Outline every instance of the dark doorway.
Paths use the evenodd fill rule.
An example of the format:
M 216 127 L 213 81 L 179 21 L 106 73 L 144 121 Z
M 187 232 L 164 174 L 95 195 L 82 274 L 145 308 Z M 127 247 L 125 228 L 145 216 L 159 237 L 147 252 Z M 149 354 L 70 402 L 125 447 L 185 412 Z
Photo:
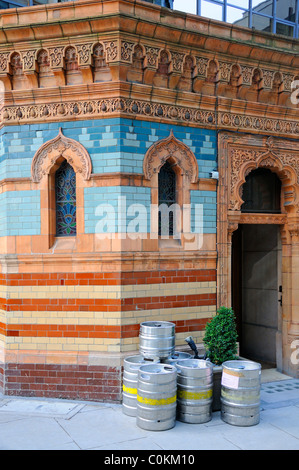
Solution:
M 242 213 L 252 214 L 252 224 L 240 225 L 237 231 L 233 233 L 232 246 L 232 305 L 236 313 L 241 355 L 250 359 L 268 364 L 273 367 L 280 363 L 281 349 L 279 338 L 281 329 L 281 299 L 282 295 L 281 268 L 281 245 L 279 225 L 255 224 L 254 214 L 276 214 L 281 212 L 281 182 L 276 174 L 267 169 L 259 168 L 249 173 L 243 186 L 242 198 L 244 202 L 241 208 Z
M 236 315 L 239 338 L 241 356 L 267 364 L 272 367 L 276 367 L 279 360 L 279 338 L 281 311 L 280 301 L 281 294 L 281 247 L 279 227 L 275 225 L 253 225 L 240 225 L 239 229 L 234 233 L 232 243 L 232 305 Z

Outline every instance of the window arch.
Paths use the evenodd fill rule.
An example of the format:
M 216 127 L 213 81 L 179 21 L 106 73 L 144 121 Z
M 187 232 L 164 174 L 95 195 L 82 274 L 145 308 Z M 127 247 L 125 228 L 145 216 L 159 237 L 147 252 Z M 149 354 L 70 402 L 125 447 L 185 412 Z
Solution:
M 60 166 L 55 173 L 55 192 L 56 214 L 56 237 L 65 236 L 75 236 L 76 234 L 76 174 L 72 166 L 64 159 Z
M 275 173 L 268 169 L 262 168 L 258 168 L 249 173 L 243 186 L 243 193 L 242 198 L 244 202 L 241 207 L 241 212 L 281 213 L 281 181 Z
M 92 163 L 89 155 L 86 149 L 78 142 L 68 137 L 65 137 L 60 129 L 59 134 L 53 139 L 43 144 L 37 151 L 32 161 L 31 171 L 33 184 L 40 191 L 42 216 L 40 250 L 47 250 L 53 247 L 67 246 L 74 250 L 75 243 L 81 246 L 85 244 L 84 206 L 84 189 L 91 177 L 92 167 Z M 67 231 L 57 230 L 58 219 L 63 213 L 65 218 L 68 214 L 69 218 L 64 220 L 64 229 Z M 75 219 L 75 231 L 66 229 L 71 226 Z M 57 201 L 61 202 L 57 215 Z M 64 200 L 66 205 L 61 205 Z M 64 181 L 62 178 L 64 170 Z M 66 185 L 63 182 L 68 181 Z
M 198 189 L 198 164 L 195 156 L 189 147 L 177 139 L 171 131 L 169 136 L 154 143 L 148 150 L 145 155 L 143 163 L 143 168 L 146 187 L 147 186 L 151 188 L 151 202 L 152 206 L 151 215 L 151 241 L 155 242 L 157 250 L 166 246 L 178 247 L 192 249 L 193 246 L 198 246 L 199 237 L 191 232 L 191 214 L 188 215 L 188 207 L 190 208 L 190 189 Z M 174 215 L 173 224 L 173 232 L 167 233 L 165 238 L 159 227 L 159 207 L 162 202 L 166 203 L 168 207 L 175 202 L 173 210 Z M 190 243 L 190 239 L 194 240 L 194 244 Z

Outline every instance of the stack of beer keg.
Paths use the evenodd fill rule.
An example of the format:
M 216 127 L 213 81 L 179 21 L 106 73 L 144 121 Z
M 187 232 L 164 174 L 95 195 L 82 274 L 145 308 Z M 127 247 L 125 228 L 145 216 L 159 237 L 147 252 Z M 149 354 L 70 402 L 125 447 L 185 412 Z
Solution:
M 176 420 L 188 423 L 200 424 L 210 421 L 212 417 L 213 385 L 213 364 L 207 360 L 194 358 L 189 353 L 175 351 L 175 327 L 174 323 L 163 321 L 148 321 L 140 324 L 139 343 L 139 355 L 128 357 L 124 360 L 123 389 L 123 413 L 129 416 L 136 417 L 136 422 L 139 427 L 146 430 L 157 431 L 168 430 L 175 426 Z M 248 426 L 259 423 L 260 364 L 249 361 L 227 361 L 223 366 L 223 379 L 221 391 L 221 417 L 226 423 L 243 426 Z
M 175 426 L 176 420 L 193 423 L 202 423 L 211 420 L 212 386 L 213 369 L 209 362 L 195 359 L 189 353 L 175 351 L 175 326 L 172 322 L 149 321 L 140 324 L 139 345 L 140 355 L 128 357 L 124 361 L 123 390 L 123 412 L 130 416 L 135 416 L 137 425 L 145 430 L 167 430 Z

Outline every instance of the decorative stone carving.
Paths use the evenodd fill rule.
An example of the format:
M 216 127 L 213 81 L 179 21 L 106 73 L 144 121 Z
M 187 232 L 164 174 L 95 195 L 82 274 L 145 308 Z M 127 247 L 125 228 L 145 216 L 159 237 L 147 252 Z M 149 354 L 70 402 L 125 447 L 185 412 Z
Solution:
M 78 52 L 79 65 L 91 65 L 91 55 L 93 44 L 94 43 L 85 43 L 83 44 L 76 44 L 77 54 Z
M 21 55 L 23 63 L 24 71 L 30 71 L 35 69 L 35 63 L 36 51 L 35 49 L 33 50 L 21 51 Z
M 49 48 L 49 50 L 50 64 L 52 68 L 62 68 L 63 66 L 63 61 L 64 47 L 51 47 L 53 48 Z
M 159 48 L 157 48 L 150 46 L 145 45 L 146 61 L 146 66 L 148 67 L 157 68 L 158 66 Z
M 207 73 L 207 69 L 209 61 L 209 59 L 208 58 L 200 57 L 196 57 L 196 63 L 198 75 L 201 76 L 206 77 Z
M 126 41 L 121 41 L 121 60 L 127 62 L 131 63 L 132 61 L 132 55 L 135 43 Z
M 190 183 L 196 183 L 198 179 L 198 166 L 196 158 L 191 149 L 182 142 L 175 138 L 172 131 L 168 137 L 153 144 L 148 150 L 144 158 L 143 167 L 144 174 L 146 179 L 150 180 L 154 174 L 157 174 L 161 168 L 169 158 L 172 158 L 176 163 L 182 172 L 182 174 L 186 176 Z
M 185 54 L 173 51 L 169 51 L 171 52 L 172 66 L 174 72 L 182 72 L 183 70 L 183 66 Z
M 9 59 L 10 53 L 11 52 L 1 52 L 0 55 L 0 72 L 8 72 Z
M 105 41 L 104 44 L 106 55 L 106 59 L 108 63 L 111 62 L 117 61 L 118 59 L 118 42 L 115 40 L 111 41 Z
M 252 81 L 253 67 L 242 65 L 241 66 L 241 72 L 243 79 L 243 84 L 250 85 L 251 85 Z
M 275 72 L 270 70 L 262 69 L 263 79 L 265 89 L 266 88 L 272 88 L 273 79 L 274 75 Z
M 220 61 L 219 63 L 219 67 L 220 75 L 219 79 L 223 81 L 229 82 L 232 66 L 232 64 L 231 63 L 223 62 Z
M 38 183 L 45 177 L 47 177 L 51 169 L 60 157 L 64 158 L 71 164 L 75 171 L 81 174 L 84 180 L 89 180 L 91 174 L 92 166 L 90 157 L 87 151 L 81 144 L 74 140 L 64 136 L 61 129 L 60 130 L 58 136 L 42 145 L 33 158 L 31 169 L 31 175 L 33 182 Z

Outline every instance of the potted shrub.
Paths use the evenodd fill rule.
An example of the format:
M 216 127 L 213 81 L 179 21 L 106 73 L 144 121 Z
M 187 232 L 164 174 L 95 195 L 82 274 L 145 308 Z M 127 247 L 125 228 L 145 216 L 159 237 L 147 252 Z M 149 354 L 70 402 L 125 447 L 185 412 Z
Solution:
M 221 406 L 220 400 L 221 388 L 222 363 L 228 360 L 233 360 L 238 359 L 237 354 L 237 334 L 234 311 L 230 308 L 224 307 L 220 307 L 217 311 L 215 316 L 206 324 L 205 333 L 203 340 L 206 350 L 206 357 L 214 364 L 213 373 L 214 378 L 213 401 L 213 411 L 220 410 Z

